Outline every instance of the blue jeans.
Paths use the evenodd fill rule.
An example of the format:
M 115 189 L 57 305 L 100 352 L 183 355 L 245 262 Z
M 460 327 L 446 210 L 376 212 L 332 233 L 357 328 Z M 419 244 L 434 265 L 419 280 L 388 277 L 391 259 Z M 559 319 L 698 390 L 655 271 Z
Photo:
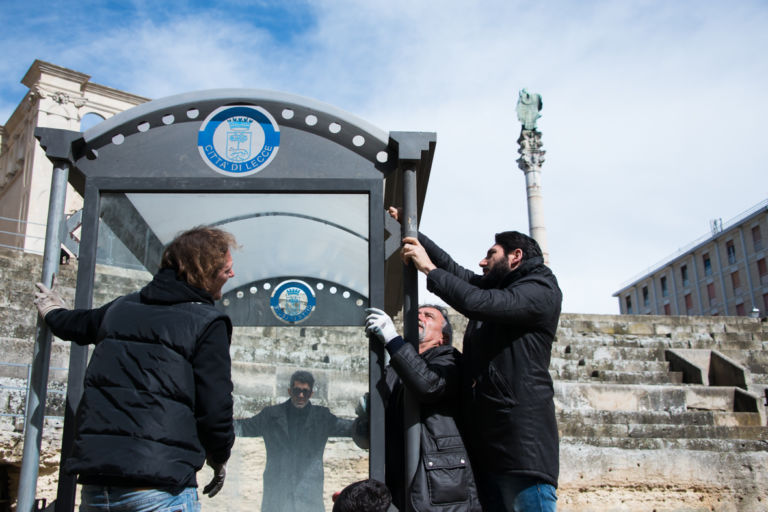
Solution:
M 491 499 L 488 507 L 484 506 L 484 510 L 504 512 L 556 512 L 556 503 L 557 499 L 555 487 L 536 478 L 516 476 L 501 474 L 486 474 L 491 491 Z
M 141 489 L 108 486 L 84 485 L 81 492 L 80 512 L 200 512 L 201 507 L 197 495 L 197 489 L 193 487 L 174 489 L 169 488 Z

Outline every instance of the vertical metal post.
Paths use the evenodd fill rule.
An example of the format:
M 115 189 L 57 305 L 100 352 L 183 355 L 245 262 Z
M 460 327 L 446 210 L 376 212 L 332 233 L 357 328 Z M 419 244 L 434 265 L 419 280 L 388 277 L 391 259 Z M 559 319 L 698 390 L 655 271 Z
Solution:
M 25 413 L 25 429 L 23 455 L 18 491 L 17 512 L 32 512 L 35 508 L 35 500 L 46 399 L 52 336 L 50 330 L 42 319 L 38 318 L 30 382 L 27 400 L 28 404 Z M 69 167 L 67 162 L 58 161 L 54 163 L 50 195 L 42 273 L 42 282 L 50 286 L 53 276 L 59 267 L 61 246 L 60 226 L 64 220 L 64 213 Z
M 419 404 L 410 391 L 405 389 L 404 399 L 405 439 L 405 511 L 412 510 L 410 499 L 411 486 L 418 466 L 420 450 L 420 417 Z M 404 339 L 416 345 L 418 341 L 418 277 L 416 267 L 412 264 L 405 265 L 403 275 L 404 299 L 403 313 L 404 333 Z M 412 168 L 406 168 L 403 172 L 403 218 L 402 223 L 403 235 L 409 237 L 418 237 L 416 170 Z
M 54 512 L 73 512 L 76 498 L 76 476 L 65 472 L 64 468 L 67 458 L 72 451 L 76 430 L 76 412 L 83 393 L 84 381 L 88 358 L 88 347 L 71 343 L 67 384 L 66 405 L 61 447 L 58 484 Z M 99 196 L 97 188 L 91 184 L 86 184 L 84 196 L 80 247 L 78 259 L 78 269 L 75 307 L 79 309 L 90 309 L 92 305 L 92 298 L 98 237 L 99 217 Z

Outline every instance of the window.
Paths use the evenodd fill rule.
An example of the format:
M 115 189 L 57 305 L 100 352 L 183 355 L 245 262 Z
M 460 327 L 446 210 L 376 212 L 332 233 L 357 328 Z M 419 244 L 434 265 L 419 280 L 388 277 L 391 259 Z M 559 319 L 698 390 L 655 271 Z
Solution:
M 745 312 L 745 308 L 743 303 L 736 305 L 736 312 L 737 316 L 746 316 Z
M 662 276 L 660 279 L 660 283 L 663 297 L 668 297 L 668 291 L 667 280 L 666 276 Z
M 739 271 L 736 271 L 731 274 L 731 281 L 734 292 L 735 293 L 739 293 L 741 288 L 740 281 Z
M 627 314 L 631 314 L 632 312 L 632 304 L 630 295 L 625 297 L 626 312 Z
M 758 274 L 761 279 L 761 281 L 765 281 L 765 278 L 768 277 L 768 267 L 766 264 L 766 260 L 767 259 L 763 258 L 757 261 Z
M 681 277 L 683 286 L 689 286 L 689 280 L 688 276 L 687 265 L 682 265 L 680 269 Z
M 692 298 L 690 293 L 684 296 L 686 310 L 688 314 L 691 314 L 693 309 Z
M 643 306 L 649 306 L 649 295 L 648 288 L 649 287 L 645 286 L 642 289 Z
M 732 240 L 728 240 L 726 244 L 727 257 L 729 265 L 730 264 L 735 264 L 736 262 L 736 254 L 735 247 Z
M 763 316 L 764 316 L 768 315 L 768 293 L 767 293 L 763 295 Z
M 665 304 L 663 310 L 664 308 L 664 315 L 668 315 L 667 316 L 671 315 L 671 311 L 670 304 Z
M 705 276 L 711 276 L 712 272 L 711 261 L 708 253 L 706 253 L 702 255 L 704 271 Z
M 756 251 L 762 250 L 762 239 L 761 235 L 760 226 L 754 226 L 751 231 L 754 249 Z
M 710 306 L 714 306 L 716 303 L 716 297 L 715 288 L 713 283 L 709 283 L 707 286 L 707 293 L 710 305 Z

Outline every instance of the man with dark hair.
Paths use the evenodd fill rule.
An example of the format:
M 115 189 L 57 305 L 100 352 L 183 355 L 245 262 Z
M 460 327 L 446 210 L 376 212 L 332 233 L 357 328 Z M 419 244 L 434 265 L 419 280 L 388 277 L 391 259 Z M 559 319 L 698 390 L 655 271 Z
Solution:
M 290 398 L 281 404 L 266 407 L 250 418 L 234 420 L 236 436 L 247 437 L 263 436 L 267 454 L 266 465 L 263 475 L 263 494 L 261 510 L 265 512 L 324 512 L 322 495 L 324 478 L 323 455 L 328 438 L 333 436 L 348 437 L 352 435 L 353 421 L 337 417 L 326 407 L 315 405 L 310 402 L 313 392 L 315 379 L 309 371 L 298 370 L 292 374 L 288 391 Z
M 373 479 L 368 479 L 353 483 L 344 488 L 337 496 L 334 496 L 334 504 L 332 512 L 386 512 L 392 501 L 390 493 L 386 486 L 380 481 Z
M 126 510 L 199 510 L 196 475 L 207 459 L 215 474 L 203 492 L 213 498 L 223 486 L 226 464 L 234 441 L 232 388 L 229 348 L 233 328 L 229 318 L 214 308 L 214 300 L 221 297 L 221 287 L 234 276 L 230 249 L 236 246 L 233 236 L 216 228 L 198 227 L 177 236 L 164 251 L 161 269 L 141 291 L 121 297 L 97 309 L 68 310 L 54 289 L 37 282 L 36 305 L 41 316 L 56 336 L 82 345 L 95 344 L 85 377 L 84 390 L 77 412 L 77 428 L 73 451 L 65 460 L 65 471 L 77 475 L 82 488 L 80 511 L 91 512 L 119 504 Z
M 457 422 L 460 415 L 459 390 L 461 373 L 460 354 L 452 345 L 452 331 L 445 307 L 434 305 L 422 305 L 418 313 L 419 330 L 418 349 L 399 336 L 390 317 L 381 310 L 370 308 L 366 323 L 366 333 L 383 343 L 391 357 L 390 364 L 386 369 L 386 388 L 382 394 L 385 405 L 385 426 L 387 446 L 385 457 L 385 480 L 392 494 L 394 505 L 400 510 L 458 512 L 475 512 L 481 510 L 469 460 Z M 420 404 L 420 461 L 410 486 L 410 493 L 406 497 L 405 486 L 404 393 L 406 388 Z
M 469 447 L 484 511 L 555 511 L 559 465 L 559 447 L 552 380 L 548 370 L 561 307 L 562 295 L 554 275 L 544 264 L 538 243 L 520 232 L 508 231 L 496 235 L 495 242 L 480 262 L 484 275 L 477 275 L 461 266 L 423 234 L 403 239 L 402 257 L 426 275 L 428 289 L 469 319 L 463 343 L 465 362 L 462 389 L 469 436 Z M 399 211 L 390 207 L 390 215 L 398 219 Z

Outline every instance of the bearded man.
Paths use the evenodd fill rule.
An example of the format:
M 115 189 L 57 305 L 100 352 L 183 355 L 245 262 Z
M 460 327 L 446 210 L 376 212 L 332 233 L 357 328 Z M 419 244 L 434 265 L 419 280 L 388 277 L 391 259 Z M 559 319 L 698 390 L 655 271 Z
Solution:
M 468 428 L 469 450 L 484 511 L 556 511 L 556 490 L 559 471 L 559 443 L 553 396 L 553 383 L 548 370 L 561 308 L 562 295 L 554 275 L 544 264 L 541 251 L 535 240 L 517 231 L 496 233 L 495 241 L 479 264 L 484 274 L 478 275 L 458 265 L 449 255 L 423 234 L 403 239 L 402 257 L 426 275 L 428 289 L 469 319 L 463 342 L 464 368 L 462 383 L 462 400 Z M 390 207 L 389 214 L 398 220 L 399 212 Z
M 397 332 L 391 318 L 383 311 L 373 308 L 367 309 L 366 333 L 383 344 L 391 357 L 390 365 L 386 367 L 386 386 L 382 395 L 385 405 L 385 426 L 387 446 L 385 458 L 386 483 L 392 494 L 392 502 L 400 511 L 411 510 L 418 512 L 477 512 L 481 511 L 471 466 L 466 452 L 458 419 L 460 415 L 459 390 L 461 375 L 461 353 L 452 346 L 452 330 L 445 308 L 439 305 L 421 305 L 418 312 L 419 336 L 417 347 L 403 339 Z M 404 431 L 405 427 L 404 408 L 405 389 L 419 402 L 420 440 L 420 461 L 407 494 L 405 488 Z

